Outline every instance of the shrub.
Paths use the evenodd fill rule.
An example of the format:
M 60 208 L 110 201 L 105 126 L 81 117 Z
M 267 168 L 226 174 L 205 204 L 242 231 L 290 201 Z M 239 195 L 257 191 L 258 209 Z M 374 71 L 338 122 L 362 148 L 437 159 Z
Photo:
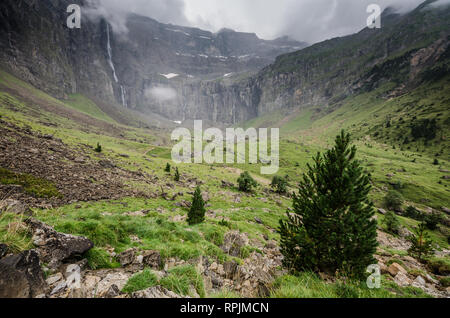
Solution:
M 246 171 L 242 173 L 238 179 L 239 189 L 240 191 L 245 192 L 252 192 L 253 188 L 257 186 L 258 185 L 257 183 L 247 171 Z
M 433 253 L 432 241 L 429 235 L 426 231 L 426 225 L 422 222 L 418 227 L 414 229 L 414 233 L 408 237 L 408 241 L 410 241 L 412 245 L 408 252 L 411 255 L 417 258 L 422 261 L 427 257 L 432 255 Z
M 275 190 L 278 194 L 284 194 L 287 192 L 287 188 L 288 184 L 287 179 L 284 177 L 274 176 L 271 185 Z
M 371 188 L 369 177 L 363 173 L 363 169 L 355 158 L 356 154 L 356 147 L 350 147 L 350 135 L 342 131 L 341 135 L 337 137 L 335 146 L 323 155 L 319 153 L 314 159 L 314 166 L 308 165 L 308 170 L 299 184 L 299 193 L 294 195 L 293 204 L 294 214 L 287 213 L 287 221 L 280 220 L 281 251 L 284 257 L 284 265 L 293 271 L 306 271 L 323 272 L 334 274 L 338 272 L 360 278 L 364 276 L 367 266 L 374 263 L 374 254 L 377 246 L 376 221 L 372 219 L 375 213 L 372 202 L 367 198 Z
M 438 159 L 434 159 L 433 165 L 437 165 L 435 166 L 439 165 L 439 163 Z
M 450 275 L 450 260 L 447 258 L 442 258 L 434 257 L 428 260 L 427 259 L 427 264 L 435 275 L 446 276 Z
M 94 150 L 95 152 L 100 153 L 102 152 L 102 147 L 99 142 L 98 144 L 97 142 L 97 145 L 95 149 Z
M 206 210 L 205 209 L 205 203 L 202 197 L 202 195 L 200 187 L 197 187 L 195 192 L 194 195 L 192 205 L 188 214 L 188 220 L 189 225 L 194 225 L 202 223 L 204 221 L 205 217 Z
M 389 191 L 385 197 L 384 199 L 384 203 L 386 208 L 391 209 L 396 211 L 400 209 L 404 201 L 403 197 L 399 192 L 395 191 Z
M 425 119 L 418 122 L 416 122 L 412 123 L 411 127 L 412 131 L 411 132 L 413 137 L 416 139 L 424 138 L 427 141 L 434 139 L 436 137 L 438 128 L 436 119 Z
M 166 165 L 165 172 L 170 173 L 171 171 L 171 166 L 168 162 Z
M 393 234 L 398 234 L 400 230 L 400 223 L 396 215 L 392 211 L 388 211 L 385 216 L 383 220 L 383 223 L 386 227 L 388 232 L 392 233 Z
M 424 216 L 423 213 L 422 213 L 414 207 L 412 206 L 408 206 L 404 214 L 404 216 L 415 220 L 422 221 L 424 220 Z
M 425 221 L 426 228 L 433 231 L 437 229 L 440 222 L 441 223 L 443 219 L 441 213 L 437 212 L 433 212 L 430 214 L 426 214 L 424 218 L 424 223 Z

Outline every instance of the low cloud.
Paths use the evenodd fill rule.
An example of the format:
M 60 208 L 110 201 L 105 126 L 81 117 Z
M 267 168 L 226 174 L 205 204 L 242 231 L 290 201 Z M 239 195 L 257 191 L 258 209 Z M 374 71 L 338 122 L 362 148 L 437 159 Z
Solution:
M 239 31 L 256 33 L 260 38 L 269 39 L 287 35 L 300 41 L 314 43 L 335 37 L 347 35 L 357 32 L 366 26 L 366 22 L 369 15 L 366 11 L 368 4 L 379 4 L 382 10 L 393 6 L 400 13 L 408 12 L 424 2 L 424 0 L 225 0 L 90 0 L 86 0 L 96 9 L 88 9 L 89 15 L 93 17 L 102 17 L 108 20 L 112 27 L 114 32 L 124 34 L 128 32 L 126 24 L 128 14 L 133 13 L 153 18 L 161 22 L 179 25 L 197 27 L 215 32 L 223 28 L 229 28 Z M 438 0 L 433 6 L 449 4 L 450 0 Z
M 110 23 L 115 33 L 120 34 L 126 34 L 128 31 L 126 23 L 129 14 L 138 14 L 144 16 L 150 17 L 164 23 L 170 23 L 180 25 L 188 25 L 189 23 L 184 14 L 185 4 L 183 0 L 98 0 L 87 0 L 88 5 L 84 12 L 92 19 L 104 18 Z
M 156 86 L 154 87 L 148 88 L 145 92 L 145 96 L 150 99 L 156 100 L 159 102 L 166 102 L 176 100 L 178 96 L 176 90 L 170 87 L 164 86 Z
M 450 5 L 450 0 L 439 0 L 431 4 L 431 6 L 436 7 L 446 6 Z

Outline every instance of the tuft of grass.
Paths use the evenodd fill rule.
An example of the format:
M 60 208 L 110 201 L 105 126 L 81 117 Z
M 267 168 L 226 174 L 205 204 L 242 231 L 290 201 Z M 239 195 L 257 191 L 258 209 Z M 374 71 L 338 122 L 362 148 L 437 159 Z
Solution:
M 440 282 L 442 286 L 446 288 L 450 287 L 450 277 L 444 277 L 440 279 Z
M 445 276 L 450 275 L 450 257 L 441 258 L 439 257 L 432 257 L 427 261 L 428 265 L 432 271 L 436 274 Z
M 241 295 L 235 292 L 228 290 L 222 290 L 222 291 L 208 295 L 209 298 L 220 299 L 237 299 L 241 298 Z
M 47 180 L 40 178 L 38 178 L 28 174 L 15 173 L 9 170 L 0 167 L 0 183 L 5 185 L 9 185 L 13 184 L 22 186 L 25 192 L 36 197 L 41 198 L 47 198 L 60 197 L 62 196 L 57 189 L 53 183 Z
M 15 253 L 19 253 L 23 251 L 31 249 L 33 246 L 31 238 L 31 234 L 28 228 L 24 225 L 23 220 L 24 216 L 7 213 L 2 213 L 0 216 L 0 242 L 7 245 L 10 252 Z
M 151 287 L 156 286 L 158 283 L 158 279 L 156 275 L 150 270 L 149 269 L 145 269 L 145 270 L 137 274 L 136 274 L 129 279 L 122 291 L 122 292 L 130 294 L 134 292 L 144 290 Z
M 195 268 L 191 265 L 186 265 L 184 266 L 180 266 L 169 270 L 169 276 L 162 278 L 160 282 L 162 286 L 180 295 L 189 296 L 193 296 L 191 293 L 191 288 L 194 288 L 200 297 L 205 298 L 205 293 L 204 286 L 202 277 L 197 272 Z
M 120 268 L 121 265 L 117 262 L 111 259 L 110 255 L 105 251 L 103 249 L 97 248 L 93 248 L 86 253 L 86 257 L 88 261 L 88 265 L 92 270 L 103 269 L 107 269 Z

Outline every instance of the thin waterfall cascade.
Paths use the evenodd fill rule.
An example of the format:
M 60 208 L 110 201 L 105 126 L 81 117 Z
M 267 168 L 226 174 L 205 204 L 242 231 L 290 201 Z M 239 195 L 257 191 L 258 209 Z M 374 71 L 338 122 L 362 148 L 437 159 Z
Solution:
M 110 28 L 109 24 L 106 24 L 107 28 L 107 46 L 108 62 L 110 66 L 113 73 L 113 76 L 116 83 L 119 83 L 119 79 L 118 79 L 112 57 L 112 51 L 110 33 Z M 127 95 L 126 89 L 124 85 L 120 85 L 121 95 L 122 106 L 126 108 L 128 107 L 128 105 L 126 99 L 126 93 Z
M 112 58 L 112 51 L 110 39 L 110 28 L 108 23 L 107 26 L 107 48 L 108 58 L 108 62 L 112 70 L 114 79 L 117 84 L 119 82 L 118 77 L 117 78 L 115 67 Z
M 126 99 L 126 88 L 122 85 L 120 86 L 121 90 L 122 105 L 126 108 L 128 107 Z

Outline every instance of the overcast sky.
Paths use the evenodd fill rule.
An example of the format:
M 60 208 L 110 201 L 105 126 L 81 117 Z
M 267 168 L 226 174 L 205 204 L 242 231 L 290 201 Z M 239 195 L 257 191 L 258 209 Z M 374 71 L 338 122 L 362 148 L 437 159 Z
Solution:
M 287 35 L 299 40 L 314 43 L 327 39 L 357 32 L 366 26 L 366 22 L 369 15 L 366 11 L 368 5 L 373 3 L 379 4 L 382 10 L 388 6 L 393 6 L 401 12 L 406 12 L 418 6 L 423 0 L 125 0 L 91 0 L 100 1 L 101 7 L 99 12 L 111 22 L 116 32 L 127 32 L 125 22 L 127 13 L 132 12 L 151 17 L 162 22 L 197 27 L 215 32 L 223 28 L 229 28 L 239 31 L 256 33 L 260 37 L 266 39 L 272 39 L 280 36 Z M 450 0 L 439 0 L 446 3 Z

